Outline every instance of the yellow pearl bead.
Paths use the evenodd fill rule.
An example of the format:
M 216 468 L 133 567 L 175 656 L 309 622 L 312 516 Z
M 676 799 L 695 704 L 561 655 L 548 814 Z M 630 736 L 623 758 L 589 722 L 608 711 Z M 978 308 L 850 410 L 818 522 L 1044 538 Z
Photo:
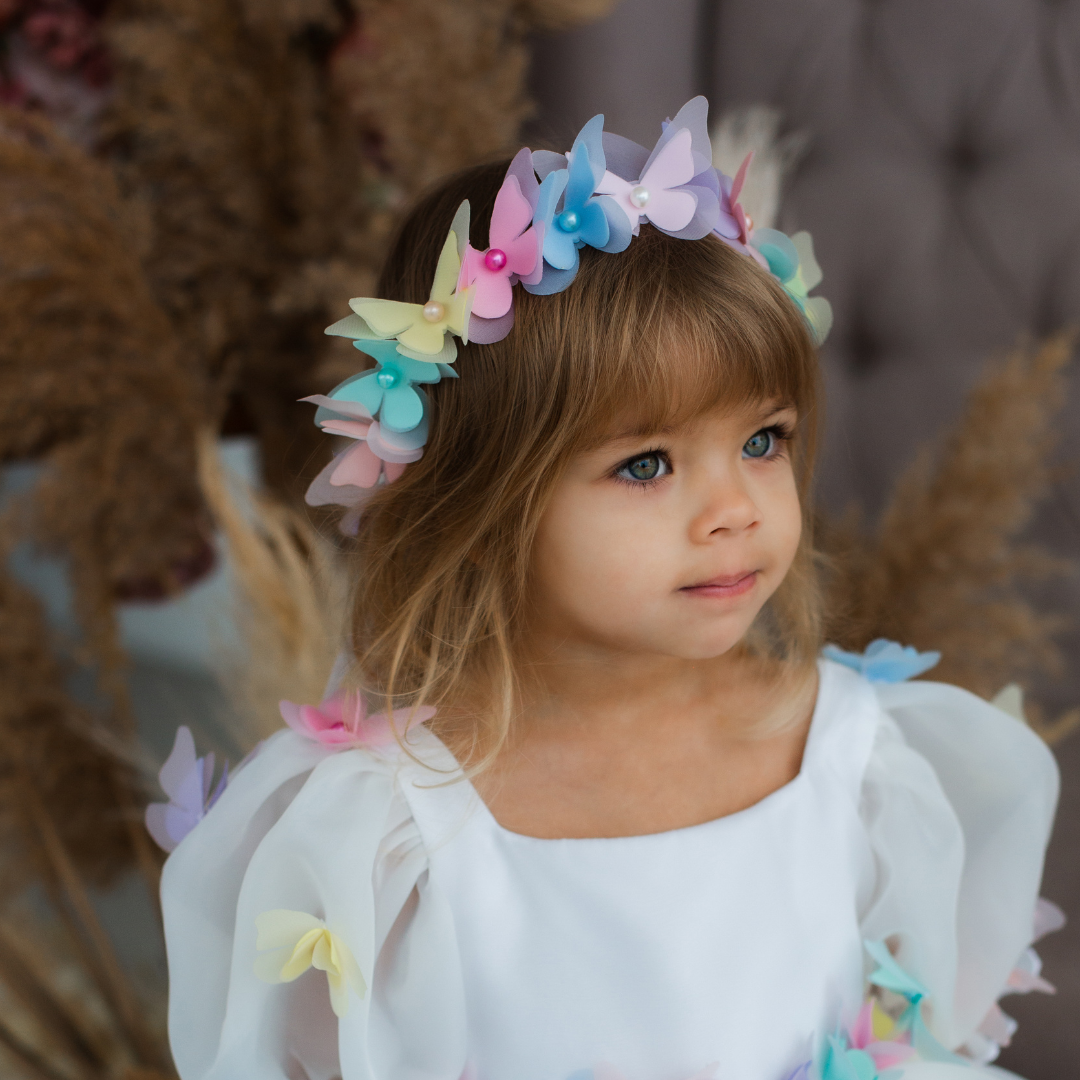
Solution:
M 442 321 L 445 317 L 445 308 L 443 304 L 437 301 L 430 301 L 423 306 L 423 316 L 424 320 L 430 323 L 437 323 Z

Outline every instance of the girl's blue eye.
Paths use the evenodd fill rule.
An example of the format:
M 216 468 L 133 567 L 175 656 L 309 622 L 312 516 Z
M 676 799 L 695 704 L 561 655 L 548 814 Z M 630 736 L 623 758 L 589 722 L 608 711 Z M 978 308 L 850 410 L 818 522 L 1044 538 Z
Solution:
M 649 482 L 669 473 L 670 468 L 665 457 L 659 453 L 646 453 L 628 460 L 618 471 L 617 475 L 632 482 Z
M 768 456 L 774 445 L 775 437 L 771 431 L 763 430 L 756 433 L 743 445 L 743 456 L 750 458 L 762 458 Z

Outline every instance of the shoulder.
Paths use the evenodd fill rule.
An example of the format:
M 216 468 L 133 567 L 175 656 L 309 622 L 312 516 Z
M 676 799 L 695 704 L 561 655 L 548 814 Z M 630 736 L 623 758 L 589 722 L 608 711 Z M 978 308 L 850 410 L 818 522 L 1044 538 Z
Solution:
M 213 807 L 167 860 L 162 880 L 162 902 L 170 978 L 170 1040 L 180 1074 L 186 1078 L 240 1075 L 238 1064 L 266 1052 L 259 1031 L 267 1019 L 300 1008 L 328 1023 L 346 1011 L 363 1026 L 376 957 L 388 934 L 408 905 L 416 918 L 440 906 L 426 888 L 427 853 L 404 792 L 414 771 L 424 767 L 397 745 L 379 748 L 325 746 L 289 730 L 275 734 L 238 772 Z M 327 981 L 309 977 L 285 987 L 276 984 L 288 976 L 267 977 L 267 964 L 285 962 L 267 947 L 300 947 L 291 939 L 276 940 L 294 925 L 304 930 L 319 926 L 352 965 L 348 989 L 327 995 Z M 436 929 L 425 933 L 435 954 L 441 955 L 444 919 L 435 918 Z M 430 741 L 423 732 L 412 745 L 421 759 Z
M 208 858 L 217 848 L 228 847 L 234 858 L 241 849 L 250 850 L 300 803 L 310 809 L 314 805 L 334 802 L 343 798 L 345 778 L 366 775 L 375 777 L 391 775 L 390 762 L 386 757 L 361 748 L 344 749 L 329 747 L 304 738 L 287 729 L 276 733 L 259 746 L 234 773 L 220 796 L 198 824 L 182 841 L 166 862 L 166 876 L 176 872 L 173 868 L 194 858 Z

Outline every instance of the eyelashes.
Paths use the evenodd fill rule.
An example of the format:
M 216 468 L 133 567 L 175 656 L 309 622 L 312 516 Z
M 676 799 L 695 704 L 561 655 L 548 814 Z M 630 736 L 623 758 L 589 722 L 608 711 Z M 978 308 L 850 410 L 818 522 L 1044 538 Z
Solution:
M 660 447 L 655 447 L 627 458 L 613 471 L 612 478 L 630 487 L 641 490 L 649 490 L 673 471 L 668 450 Z
M 743 446 L 743 457 L 753 460 L 768 461 L 786 455 L 787 451 L 786 444 L 793 438 L 794 430 L 792 424 L 778 423 L 768 427 L 760 429 L 751 436 Z M 762 454 L 746 453 L 752 443 L 763 435 L 768 436 L 769 444 L 766 450 Z
M 662 446 L 653 446 L 621 461 L 610 474 L 612 479 L 638 490 L 649 490 L 674 472 L 669 449 Z M 788 443 L 794 438 L 795 427 L 792 423 L 779 422 L 754 432 L 743 448 L 743 458 L 747 460 L 770 461 L 786 456 Z M 768 447 L 760 454 L 746 453 L 747 448 L 756 439 L 763 435 L 768 437 Z
M 792 440 L 795 434 L 795 425 L 789 422 L 779 422 L 760 430 L 772 434 L 779 442 L 786 442 Z

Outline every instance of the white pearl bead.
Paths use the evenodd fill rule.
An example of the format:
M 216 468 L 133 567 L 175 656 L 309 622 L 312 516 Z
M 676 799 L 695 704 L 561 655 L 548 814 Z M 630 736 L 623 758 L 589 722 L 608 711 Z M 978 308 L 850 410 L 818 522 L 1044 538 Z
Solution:
M 650 192 L 646 187 L 639 185 L 632 189 L 629 196 L 629 200 L 635 208 L 642 209 L 647 205 L 650 197 Z
M 443 304 L 437 301 L 432 300 L 425 304 L 423 308 L 423 318 L 430 323 L 437 323 L 442 321 L 445 316 L 445 308 Z

